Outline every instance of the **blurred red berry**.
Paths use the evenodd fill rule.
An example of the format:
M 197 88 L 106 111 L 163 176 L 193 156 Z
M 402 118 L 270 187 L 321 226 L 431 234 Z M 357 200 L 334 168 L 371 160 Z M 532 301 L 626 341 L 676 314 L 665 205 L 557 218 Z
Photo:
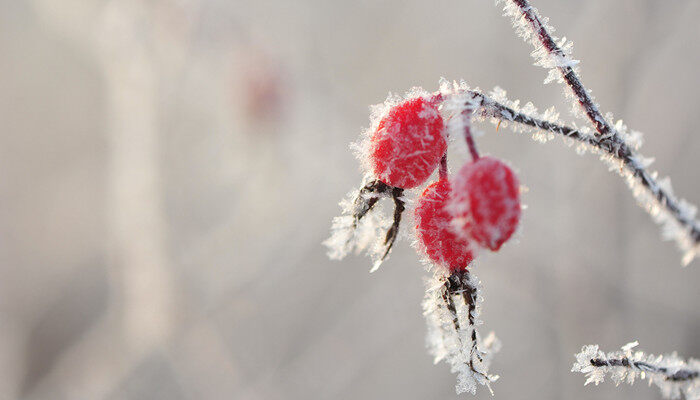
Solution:
M 450 199 L 451 191 L 451 184 L 445 178 L 433 183 L 426 188 L 418 200 L 415 213 L 417 237 L 421 248 L 431 261 L 452 271 L 459 270 L 465 270 L 473 259 L 474 255 L 468 239 L 457 236 L 451 225 L 452 217 L 447 208 Z
M 453 199 L 450 209 L 455 217 L 454 225 L 459 233 L 474 240 L 482 246 L 496 252 L 514 233 L 518 225 L 521 213 L 521 207 L 519 197 L 519 182 L 517 177 L 510 167 L 501 161 L 492 157 L 482 157 L 463 166 L 454 180 Z
M 436 105 L 423 98 L 412 98 L 392 108 L 379 124 L 371 139 L 370 152 L 370 159 L 374 174 L 381 181 L 391 186 L 402 188 L 410 188 L 415 187 L 425 182 L 435 169 L 440 159 L 447 149 L 444 131 L 444 123 Z

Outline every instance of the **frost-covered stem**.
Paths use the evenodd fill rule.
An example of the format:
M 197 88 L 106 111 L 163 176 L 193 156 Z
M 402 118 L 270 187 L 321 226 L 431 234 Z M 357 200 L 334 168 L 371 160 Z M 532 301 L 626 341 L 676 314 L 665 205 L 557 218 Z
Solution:
M 659 373 L 664 375 L 666 380 L 675 381 L 687 381 L 697 379 L 700 374 L 699 370 L 685 369 L 681 369 L 671 372 L 667 367 L 661 367 L 642 361 L 632 361 L 627 356 L 615 359 L 596 358 L 590 359 L 590 364 L 594 367 L 605 367 L 620 366 L 630 368 L 634 368 L 646 372 Z
M 584 110 L 586 115 L 594 126 L 599 136 L 615 135 L 620 143 L 624 144 L 614 128 L 607 122 L 598 109 L 598 108 L 579 78 L 572 65 L 568 64 L 561 66 L 557 66 L 564 80 L 573 92 L 578 102 Z M 519 9 L 522 15 L 531 27 L 541 44 L 547 52 L 559 58 L 563 59 L 567 57 L 563 50 L 557 45 L 553 38 L 539 18 L 532 6 L 530 5 L 528 0 L 511 0 Z
M 617 385 L 624 382 L 632 384 L 639 378 L 648 380 L 650 385 L 654 383 L 660 390 L 663 398 L 695 400 L 700 399 L 700 361 L 692 358 L 685 360 L 681 358 L 675 353 L 657 356 L 633 350 L 639 343 L 635 341 L 623 346 L 620 350 L 606 353 L 600 350 L 598 345 L 588 345 L 583 347 L 580 353 L 576 354 L 576 359 L 571 371 L 583 373 L 587 378 L 585 384 L 593 383 L 597 385 L 602 382 L 608 377 Z
M 550 81 L 556 74 L 561 76 L 560 82 L 565 84 L 572 92 L 577 104 L 595 129 L 592 135 L 567 135 L 575 139 L 585 138 L 584 142 L 608 154 L 621 163 L 620 171 L 627 181 L 642 206 L 660 223 L 664 224 L 664 235 L 670 238 L 675 238 L 680 248 L 684 251 L 683 264 L 689 263 L 700 251 L 700 222 L 695 220 L 695 208 L 674 196 L 667 182 L 656 181 L 656 174 L 648 173 L 646 161 L 626 140 L 626 134 L 602 115 L 589 91 L 583 85 L 577 73 L 576 65 L 578 61 L 572 59 L 565 38 L 559 40 L 550 33 L 554 30 L 547 25 L 547 19 L 540 16 L 536 9 L 531 6 L 529 0 L 496 0 L 506 2 L 504 9 L 506 15 L 511 17 L 518 33 L 536 48 L 532 55 L 537 60 L 535 64 L 547 68 L 552 68 L 545 83 Z M 509 120 L 541 128 L 526 118 L 519 121 L 509 115 L 503 115 Z M 551 132 L 564 133 L 557 129 L 547 129 Z M 493 116 L 502 119 L 498 114 Z
M 461 293 L 465 303 L 467 306 L 467 317 L 469 326 L 476 326 L 475 316 L 476 312 L 477 290 L 476 286 L 464 285 L 461 283 L 470 281 L 468 270 L 463 272 L 455 272 L 448 278 L 447 285 L 447 291 L 450 293 Z M 471 343 L 469 365 L 470 369 L 476 371 L 474 364 L 474 357 L 475 355 L 480 362 L 482 358 L 477 347 L 478 342 L 476 329 L 471 330 Z M 489 380 L 488 375 L 480 372 L 476 372 L 480 375 Z M 459 326 L 457 324 L 457 330 L 459 330 Z
M 479 315 L 483 299 L 480 294 L 481 286 L 479 280 L 467 271 L 455 271 L 448 274 L 439 272 L 428 282 L 428 288 L 423 304 L 424 314 L 428 323 L 428 331 L 427 343 L 436 363 L 445 359 L 451 366 L 452 372 L 457 373 L 457 384 L 456 389 L 458 394 L 466 391 L 476 394 L 477 385 L 485 385 L 491 390 L 490 384 L 498 379 L 497 375 L 488 374 L 493 355 L 500 350 L 500 343 L 492 332 L 484 339 L 477 332 L 477 327 L 482 324 Z
M 684 215 L 676 198 L 662 188 L 656 179 L 638 162 L 636 153 L 623 141 L 617 135 L 595 136 L 585 134 L 574 128 L 540 119 L 518 112 L 511 108 L 492 99 L 479 91 L 469 91 L 471 106 L 475 101 L 483 114 L 500 120 L 514 122 L 557 134 L 582 142 L 609 154 L 620 160 L 640 184 L 649 191 L 662 207 L 666 208 L 671 215 L 684 227 L 689 230 L 690 235 L 696 245 L 700 243 L 700 223 Z

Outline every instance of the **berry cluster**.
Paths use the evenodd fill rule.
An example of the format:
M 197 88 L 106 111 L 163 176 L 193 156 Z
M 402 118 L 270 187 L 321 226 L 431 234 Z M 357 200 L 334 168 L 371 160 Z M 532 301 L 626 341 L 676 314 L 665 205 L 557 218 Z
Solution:
M 378 186 L 386 186 L 382 192 L 403 194 L 403 190 L 413 188 L 425 183 L 442 161 L 443 165 L 438 180 L 429 185 L 418 198 L 415 211 L 416 231 L 419 247 L 432 262 L 450 271 L 466 270 L 480 247 L 496 251 L 515 233 L 520 218 L 519 181 L 511 168 L 501 161 L 492 157 L 479 157 L 467 123 L 464 127 L 472 153 L 473 160 L 462 167 L 453 179 L 448 177 L 446 167 L 447 136 L 446 125 L 439 109 L 442 95 L 409 98 L 390 108 L 379 122 L 369 139 L 368 153 L 373 180 L 360 191 L 366 192 Z M 395 237 L 400 219 L 395 218 L 395 223 L 385 241 L 388 246 L 382 259 L 386 257 Z M 366 203 L 358 205 L 358 209 L 364 211 L 379 199 L 375 196 L 368 199 Z
M 405 194 L 426 183 L 438 168 L 438 178 L 427 186 L 417 198 L 414 211 L 416 244 L 419 250 L 434 268 L 434 280 L 429 283 L 424 304 L 424 313 L 428 323 L 430 348 L 436 360 L 446 360 L 458 374 L 457 390 L 474 392 L 477 384 L 488 385 L 498 377 L 487 373 L 490 361 L 498 346 L 494 335 L 482 340 L 476 329 L 480 322 L 480 283 L 471 272 L 470 266 L 480 249 L 498 250 L 515 232 L 520 218 L 519 181 L 511 168 L 496 158 L 479 155 L 469 126 L 474 109 L 473 98 L 443 92 L 432 95 L 425 93 L 411 95 L 406 99 L 393 99 L 374 121 L 360 152 L 367 171 L 366 183 L 345 204 L 345 215 L 334 220 L 332 237 L 325 243 L 331 248 L 330 257 L 342 258 L 353 248 L 359 251 L 369 247 L 375 259 L 373 271 L 387 258 L 397 237 L 403 212 L 406 208 Z M 463 134 L 472 158 L 453 176 L 448 175 L 447 160 L 448 135 Z M 392 200 L 394 208 L 392 224 L 383 224 L 377 211 L 382 197 Z
M 418 200 L 415 213 L 417 236 L 422 248 L 431 261 L 452 271 L 465 270 L 474 258 L 475 251 L 479 248 L 487 248 L 495 252 L 510 238 L 517 228 L 520 216 L 519 183 L 513 171 L 503 162 L 491 157 L 481 157 L 468 163 L 461 168 L 452 182 L 444 176 L 427 187 Z

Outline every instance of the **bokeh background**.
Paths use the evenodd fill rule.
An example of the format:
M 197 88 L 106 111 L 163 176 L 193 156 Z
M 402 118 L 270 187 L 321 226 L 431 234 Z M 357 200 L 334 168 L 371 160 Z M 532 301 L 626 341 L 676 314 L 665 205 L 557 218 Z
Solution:
M 386 264 L 372 276 L 364 256 L 331 263 L 322 246 L 339 200 L 360 182 L 361 174 L 348 146 L 368 123 L 368 106 L 416 85 L 435 91 L 440 76 L 488 89 L 500 84 L 514 98 L 533 101 L 543 109 L 553 104 L 570 120 L 559 85 L 542 85 L 546 72 L 531 65 L 530 47 L 514 35 L 509 22 L 489 0 L 418 1 L 78 0 L 3 0 L 0 9 L 0 399 L 453 399 L 455 378 L 444 363 L 434 366 L 424 347 L 425 330 L 420 307 L 425 273 L 408 241 L 400 242 Z M 700 356 L 700 264 L 680 268 L 680 254 L 636 204 L 622 181 L 592 155 L 580 156 L 557 140 L 544 145 L 506 130 L 483 126 L 480 149 L 511 161 L 529 189 L 520 242 L 481 258 L 475 270 L 485 285 L 484 332 L 493 329 L 505 344 L 492 369 L 502 377 L 493 387 L 499 399 L 655 399 L 661 396 L 647 385 L 583 387 L 584 377 L 569 371 L 580 346 L 596 342 L 609 351 L 637 338 L 648 352 Z M 700 3 L 694 0 L 534 1 L 536 5 L 574 45 L 584 78 L 602 106 L 646 134 L 645 154 L 656 156 L 655 168 L 672 176 L 676 192 L 697 204 L 700 200 L 700 136 L 697 130 L 700 57 Z M 456 169 L 464 155 L 457 146 L 451 166 Z M 475 397 L 491 398 L 483 389 Z

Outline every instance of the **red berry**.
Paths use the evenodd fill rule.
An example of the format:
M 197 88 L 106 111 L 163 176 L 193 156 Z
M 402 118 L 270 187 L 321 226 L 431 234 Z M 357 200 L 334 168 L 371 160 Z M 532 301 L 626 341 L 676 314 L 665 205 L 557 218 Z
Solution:
M 451 193 L 451 185 L 445 178 L 433 183 L 426 188 L 418 200 L 415 213 L 417 235 L 420 246 L 430 260 L 453 271 L 466 269 L 469 264 L 473 259 L 474 255 L 468 239 L 457 236 L 451 225 L 452 217 L 447 208 Z
M 376 177 L 383 182 L 391 186 L 402 188 L 410 188 L 415 187 L 425 182 L 435 169 L 447 148 L 444 132 L 444 123 L 436 105 L 423 98 L 418 97 L 406 101 L 394 107 L 383 117 L 371 138 L 370 153 L 371 166 Z
M 517 228 L 519 222 L 521 211 L 519 196 L 519 181 L 512 169 L 500 160 L 490 157 L 481 157 L 475 161 L 467 164 L 460 170 L 454 180 L 453 201 L 450 208 L 455 218 L 454 222 L 457 231 L 474 240 L 482 246 L 496 251 L 510 238 Z

